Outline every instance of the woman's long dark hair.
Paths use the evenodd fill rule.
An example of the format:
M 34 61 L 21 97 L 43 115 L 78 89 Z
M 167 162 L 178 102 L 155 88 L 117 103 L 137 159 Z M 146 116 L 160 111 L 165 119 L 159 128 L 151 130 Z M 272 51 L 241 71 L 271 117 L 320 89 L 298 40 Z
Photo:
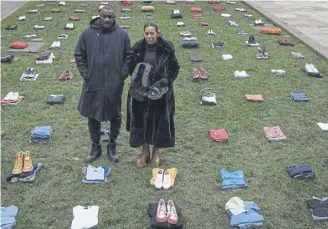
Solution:
M 155 23 L 151 22 L 149 22 L 145 24 L 144 27 L 144 32 L 146 28 L 149 27 L 154 27 L 156 32 L 158 32 L 158 27 Z

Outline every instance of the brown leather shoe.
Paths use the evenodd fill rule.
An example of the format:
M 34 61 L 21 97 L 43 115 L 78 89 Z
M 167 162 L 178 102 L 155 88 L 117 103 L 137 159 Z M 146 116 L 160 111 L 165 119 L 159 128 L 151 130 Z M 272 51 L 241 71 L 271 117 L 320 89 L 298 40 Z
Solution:
M 160 152 L 159 148 L 155 148 L 155 146 L 153 149 L 151 161 L 151 165 L 154 166 L 158 167 L 160 163 Z
M 143 145 L 143 149 L 141 154 L 140 154 L 136 163 L 137 167 L 140 168 L 144 167 L 146 164 L 150 164 L 150 152 L 149 145 L 145 145 L 144 147 Z

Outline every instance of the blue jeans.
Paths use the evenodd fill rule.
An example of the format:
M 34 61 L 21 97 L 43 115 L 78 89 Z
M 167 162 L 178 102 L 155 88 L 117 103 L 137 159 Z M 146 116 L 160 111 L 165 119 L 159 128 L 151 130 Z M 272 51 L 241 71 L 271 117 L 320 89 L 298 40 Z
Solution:
M 13 206 L 5 207 L 1 207 L 1 220 L 0 218 L 1 224 L 1 229 L 10 229 L 14 226 L 16 225 L 15 216 L 17 215 L 18 211 L 18 207 L 11 205 Z
M 239 170 L 238 171 L 230 172 L 225 169 L 221 169 L 219 173 L 220 173 L 222 181 L 222 188 L 224 189 L 243 188 L 247 187 L 247 185 L 244 179 L 244 176 L 243 171 Z

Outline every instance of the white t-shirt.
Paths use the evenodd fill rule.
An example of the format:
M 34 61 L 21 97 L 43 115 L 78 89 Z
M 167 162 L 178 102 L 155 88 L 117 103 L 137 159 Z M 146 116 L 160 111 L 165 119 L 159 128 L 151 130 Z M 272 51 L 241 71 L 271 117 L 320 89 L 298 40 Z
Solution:
M 98 225 L 98 216 L 99 206 L 82 206 L 78 205 L 73 208 L 73 217 L 74 217 L 72 222 L 71 229 L 88 229 L 94 227 Z

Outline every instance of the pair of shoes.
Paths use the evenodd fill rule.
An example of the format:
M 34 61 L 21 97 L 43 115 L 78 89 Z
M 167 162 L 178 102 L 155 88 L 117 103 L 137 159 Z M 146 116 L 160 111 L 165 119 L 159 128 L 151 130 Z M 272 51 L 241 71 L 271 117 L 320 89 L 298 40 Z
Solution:
M 60 73 L 58 77 L 58 80 L 63 81 L 72 79 L 73 76 L 72 73 L 68 72 L 70 71 L 67 71 Z
M 22 151 L 17 153 L 15 162 L 14 166 L 12 170 L 12 174 L 17 175 L 25 172 L 29 172 L 33 171 L 33 168 L 32 159 L 29 151 L 23 152 Z
M 197 68 L 194 68 L 193 73 L 193 78 L 191 79 L 196 80 L 202 79 L 205 80 L 209 79 L 208 78 L 207 73 L 203 67 L 202 66 L 199 70 L 199 72 Z
M 206 35 L 216 35 L 212 29 L 209 29 L 206 33 Z
M 170 173 L 168 169 L 164 170 L 165 169 L 160 169 L 157 174 L 155 178 L 154 184 L 155 188 L 159 189 L 163 188 L 164 189 L 169 189 L 171 186 L 171 178 Z
M 164 222 L 168 221 L 171 224 L 177 224 L 178 222 L 178 217 L 176 209 L 174 204 L 172 200 L 169 200 L 166 206 L 164 199 L 160 199 L 158 205 L 158 207 L 156 215 L 156 220 L 159 222 Z

